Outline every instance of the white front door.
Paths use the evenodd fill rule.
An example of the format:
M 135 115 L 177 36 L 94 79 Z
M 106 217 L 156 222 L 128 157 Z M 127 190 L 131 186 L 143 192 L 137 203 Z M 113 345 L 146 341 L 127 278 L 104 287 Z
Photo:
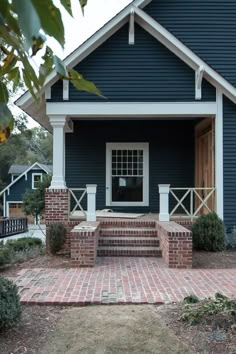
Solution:
M 149 206 L 149 143 L 106 143 L 106 206 Z

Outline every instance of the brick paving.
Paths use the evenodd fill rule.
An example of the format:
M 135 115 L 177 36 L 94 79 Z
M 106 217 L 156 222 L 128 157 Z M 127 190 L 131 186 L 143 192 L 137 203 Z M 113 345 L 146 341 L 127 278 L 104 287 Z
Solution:
M 22 303 L 26 304 L 63 305 L 113 304 L 134 304 L 177 302 L 180 301 L 187 295 L 194 294 L 201 298 L 212 296 L 218 291 L 231 298 L 236 298 L 236 269 L 195 269 L 191 270 L 183 269 L 168 269 L 164 264 L 162 258 L 133 258 L 129 257 L 103 258 L 97 258 L 96 266 L 92 268 L 46 269 L 22 269 L 14 280 L 18 286 Z

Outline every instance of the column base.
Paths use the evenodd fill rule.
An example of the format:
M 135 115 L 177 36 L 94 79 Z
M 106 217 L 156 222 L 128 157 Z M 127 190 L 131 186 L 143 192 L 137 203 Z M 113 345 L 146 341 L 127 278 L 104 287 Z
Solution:
M 51 184 L 49 188 L 50 189 L 65 189 L 67 188 L 66 185 L 64 178 L 58 177 L 52 177 Z

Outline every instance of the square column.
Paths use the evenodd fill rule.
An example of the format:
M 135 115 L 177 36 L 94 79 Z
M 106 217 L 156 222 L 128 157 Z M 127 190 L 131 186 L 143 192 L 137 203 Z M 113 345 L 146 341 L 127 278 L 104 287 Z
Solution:
M 66 188 L 64 168 L 65 145 L 65 131 L 66 116 L 62 115 L 50 115 L 49 118 L 50 123 L 53 128 L 53 174 L 50 189 L 64 189 Z
M 169 208 L 169 197 L 170 185 L 168 184 L 159 184 L 159 221 L 167 222 L 170 221 Z

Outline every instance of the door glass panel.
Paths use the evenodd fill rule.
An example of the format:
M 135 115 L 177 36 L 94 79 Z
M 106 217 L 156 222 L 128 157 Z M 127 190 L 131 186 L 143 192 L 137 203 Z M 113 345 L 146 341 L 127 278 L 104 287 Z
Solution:
M 143 200 L 143 160 L 143 150 L 131 150 L 133 149 L 116 150 L 112 149 L 112 170 L 111 168 L 112 175 L 112 202 L 142 202 Z

